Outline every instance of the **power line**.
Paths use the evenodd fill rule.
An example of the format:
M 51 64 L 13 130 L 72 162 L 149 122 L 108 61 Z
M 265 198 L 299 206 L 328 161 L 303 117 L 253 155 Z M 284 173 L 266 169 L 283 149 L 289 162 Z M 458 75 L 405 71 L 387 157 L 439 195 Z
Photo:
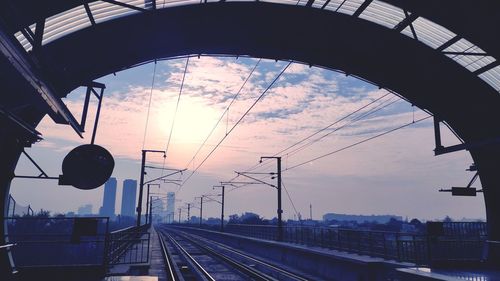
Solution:
M 384 103 L 380 104 L 361 115 L 357 117 L 354 118 L 347 123 L 341 126 L 336 128 L 330 132 L 320 137 L 305 144 L 300 147 L 295 149 L 288 153 L 292 156 L 315 143 L 336 132 L 361 120 L 387 107 L 401 100 L 402 99 L 398 99 L 390 102 L 384 105 Z
M 147 112 L 146 121 L 143 139 L 142 149 L 144 150 L 147 133 L 148 126 L 149 120 L 150 111 L 152 100 L 152 98 L 154 86 L 156 72 L 156 68 L 157 64 L 155 60 L 151 85 L 149 99 L 148 108 Z
M 258 66 L 262 59 L 259 59 L 246 78 L 236 94 L 234 96 L 229 104 L 226 108 L 217 122 L 201 145 L 186 166 L 186 169 L 193 162 L 195 158 L 201 150 L 213 133 L 218 126 L 221 121 L 226 113 L 228 113 L 230 108 L 240 94 L 242 90 Z M 227 133 L 227 128 L 226 130 L 226 135 Z
M 383 95 L 367 104 L 362 106 L 354 111 L 344 116 L 330 124 L 313 133 L 293 144 L 289 146 L 274 154 L 273 156 L 277 156 L 294 147 L 313 137 L 318 134 L 328 129 L 342 121 L 348 118 L 380 100 L 389 95 L 391 93 L 387 93 Z M 247 170 L 251 171 L 262 165 L 262 163 L 258 163 Z
M 283 178 L 282 179 L 281 183 L 284 189 L 291 204 L 293 208 L 295 213 L 297 216 L 298 218 L 298 212 L 290 195 L 284 183 Z
M 189 61 L 189 57 L 187 57 L 183 75 L 179 91 L 179 93 L 177 101 L 173 119 L 170 131 L 169 136 L 166 147 L 165 151 L 165 155 L 167 155 L 169 146 L 171 139 L 174 127 L 176 116 L 181 97 L 184 84 L 186 74 L 188 66 Z
M 430 118 L 433 116 L 428 116 L 423 118 L 416 120 L 413 122 L 408 123 L 384 132 L 373 136 L 354 143 L 352 144 L 336 150 L 319 156 L 314 158 L 295 165 L 288 168 L 284 170 L 281 171 L 283 172 L 288 171 L 293 169 L 304 165 L 320 159 L 331 155 L 342 151 L 353 147 L 366 142 L 374 139 L 388 134 L 398 130 L 420 122 Z
M 264 96 L 272 87 L 275 83 L 293 62 L 290 61 L 268 86 L 254 102 L 240 118 L 230 129 L 219 142 L 210 152 L 203 160 L 195 169 L 186 179 L 181 186 L 183 186 L 192 176 L 205 162 L 213 153 L 227 137 L 236 127 L 253 108 Z

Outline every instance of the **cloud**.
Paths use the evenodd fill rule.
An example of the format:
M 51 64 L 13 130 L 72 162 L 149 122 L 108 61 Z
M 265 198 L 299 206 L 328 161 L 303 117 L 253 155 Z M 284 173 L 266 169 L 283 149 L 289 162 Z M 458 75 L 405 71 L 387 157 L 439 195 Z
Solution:
M 165 149 L 172 128 L 172 134 L 165 165 L 171 168 L 189 168 L 183 179 L 203 161 L 221 140 L 225 140 L 183 188 L 180 196 L 186 201 L 201 194 L 219 181 L 233 178 L 235 170 L 244 171 L 256 164 L 261 156 L 270 156 L 361 108 L 387 94 L 385 90 L 333 71 L 293 63 L 276 83 L 232 132 L 227 134 L 287 63 L 263 59 L 226 115 L 225 110 L 257 62 L 257 59 L 203 57 L 199 59 L 192 57 L 189 62 L 177 113 L 173 121 L 186 59 L 164 61 L 157 64 L 155 82 L 151 97 L 152 64 L 99 79 L 107 85 L 96 140 L 111 151 L 118 163 L 117 176 L 137 178 L 150 97 L 151 104 L 144 149 Z M 432 157 L 433 137 L 429 123 L 422 123 L 312 162 L 284 173 L 286 185 L 300 210 L 305 212 L 311 201 L 315 206 L 315 212 L 393 213 L 428 218 L 446 214 L 458 217 L 467 215 L 479 217 L 485 214 L 481 199 L 472 202 L 466 212 L 447 198 L 436 196 L 436 187 L 462 184 L 470 176 L 462 170 L 472 161 L 467 153 L 459 153 L 441 158 Z M 281 155 L 285 169 L 412 121 L 427 115 L 403 101 L 381 108 L 398 99 L 391 94 L 351 117 L 361 116 L 371 109 L 383 108 L 355 122 L 346 119 L 310 139 L 315 140 L 345 124 L 349 125 L 296 152 L 287 151 Z M 80 139 L 66 126 L 56 125 L 46 117 L 39 127 L 46 140 L 32 149 L 43 151 L 53 150 L 62 155 L 78 144 L 87 143 L 91 135 L 96 104 L 94 99 L 89 110 L 86 139 Z M 269 217 L 274 215 L 274 191 L 259 186 L 232 192 L 228 209 L 231 214 L 251 210 Z M 79 113 L 82 109 L 82 90 L 72 94 L 65 101 L 72 112 Z M 432 202 L 435 206 L 424 210 L 404 201 L 412 199 L 410 194 L 415 194 L 415 200 Z M 148 162 L 163 165 L 162 155 L 148 154 Z M 274 162 L 255 170 L 269 172 L 276 168 Z M 200 146 L 220 119 L 219 123 L 204 147 Z M 454 142 L 452 134 L 443 133 L 444 141 Z M 286 203 L 287 216 L 291 214 L 290 204 Z M 54 160 L 47 163 L 58 165 Z

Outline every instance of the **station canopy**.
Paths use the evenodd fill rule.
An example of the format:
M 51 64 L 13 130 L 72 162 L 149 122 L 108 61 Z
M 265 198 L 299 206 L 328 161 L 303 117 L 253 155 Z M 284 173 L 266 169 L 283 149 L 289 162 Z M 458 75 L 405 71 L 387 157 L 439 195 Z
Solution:
M 485 82 L 497 92 L 500 92 L 500 62 L 495 58 L 499 57 L 500 45 L 498 38 L 498 28 L 500 24 L 500 18 L 497 13 L 500 9 L 500 1 L 470 1 L 466 0 L 446 1 L 424 0 L 415 1 L 407 0 L 388 0 L 384 1 L 374 0 L 263 0 L 267 2 L 286 5 L 304 6 L 308 8 L 321 9 L 354 17 L 374 23 L 417 40 L 454 61 Z M 43 28 L 42 46 L 74 32 L 115 19 L 139 13 L 145 13 L 157 9 L 168 9 L 176 6 L 197 5 L 218 1 L 176 0 L 128 0 L 116 1 L 112 0 L 94 1 L 58 0 L 44 1 L 32 0 L 4 1 L 0 4 L 0 14 L 8 27 L 27 52 L 33 48 L 37 24 Z

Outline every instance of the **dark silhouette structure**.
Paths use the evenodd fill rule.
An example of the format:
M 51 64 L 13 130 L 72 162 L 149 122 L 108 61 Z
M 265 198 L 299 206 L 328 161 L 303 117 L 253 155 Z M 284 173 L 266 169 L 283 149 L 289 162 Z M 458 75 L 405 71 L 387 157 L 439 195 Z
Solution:
M 123 181 L 123 191 L 122 195 L 121 212 L 121 216 L 135 217 L 136 196 L 137 194 L 137 180 L 127 179 Z
M 100 210 L 100 215 L 102 216 L 106 216 L 112 218 L 115 216 L 115 208 L 116 196 L 117 182 L 116 178 L 112 177 L 105 183 L 104 187 L 103 204 L 101 209 Z
M 83 129 L 60 100 L 78 86 L 91 86 L 95 78 L 156 59 L 200 54 L 246 56 L 299 61 L 306 64 L 340 70 L 395 92 L 415 105 L 434 114 L 436 123 L 445 122 L 464 143 L 450 148 L 442 147 L 436 130 L 436 154 L 465 149 L 469 150 L 479 173 L 485 197 L 489 242 L 488 259 L 493 263 L 500 262 L 500 176 L 498 169 L 500 162 L 499 134 L 500 130 L 500 63 L 500 39 L 498 35 L 500 1 L 466 1 L 403 0 L 329 1 L 312 0 L 281 4 L 261 2 L 222 2 L 175 6 L 164 7 L 154 0 L 147 0 L 139 7 L 112 1 L 102 1 L 126 9 L 110 18 L 96 12 L 95 1 L 77 0 L 55 0 L 49 1 L 26 0 L 22 1 L 1 1 L 0 7 L 0 83 L 3 92 L 0 104 L 0 182 L 1 198 L 0 209 L 4 209 L 15 167 L 22 150 L 41 138 L 35 127 L 47 113 L 58 123 L 69 124 L 79 135 Z M 52 24 L 58 17 L 70 17 L 68 10 L 72 10 L 73 24 L 61 32 Z M 11 264 L 6 250 L 0 253 L 0 268 L 8 272 Z M 4 224 L 0 221 L 0 233 L 5 234 Z M 0 244 L 5 244 L 3 235 Z

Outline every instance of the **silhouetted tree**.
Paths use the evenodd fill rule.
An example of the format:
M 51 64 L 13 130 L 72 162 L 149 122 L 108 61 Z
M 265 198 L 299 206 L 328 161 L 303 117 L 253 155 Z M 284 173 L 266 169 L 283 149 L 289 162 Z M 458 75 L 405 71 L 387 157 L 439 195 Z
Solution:
M 261 217 L 257 214 L 249 212 L 245 212 L 241 217 L 240 220 L 242 224 L 262 224 L 263 221 Z
M 229 218 L 228 224 L 238 224 L 240 223 L 240 219 L 238 215 L 236 214 L 232 214 L 234 215 L 230 215 Z

